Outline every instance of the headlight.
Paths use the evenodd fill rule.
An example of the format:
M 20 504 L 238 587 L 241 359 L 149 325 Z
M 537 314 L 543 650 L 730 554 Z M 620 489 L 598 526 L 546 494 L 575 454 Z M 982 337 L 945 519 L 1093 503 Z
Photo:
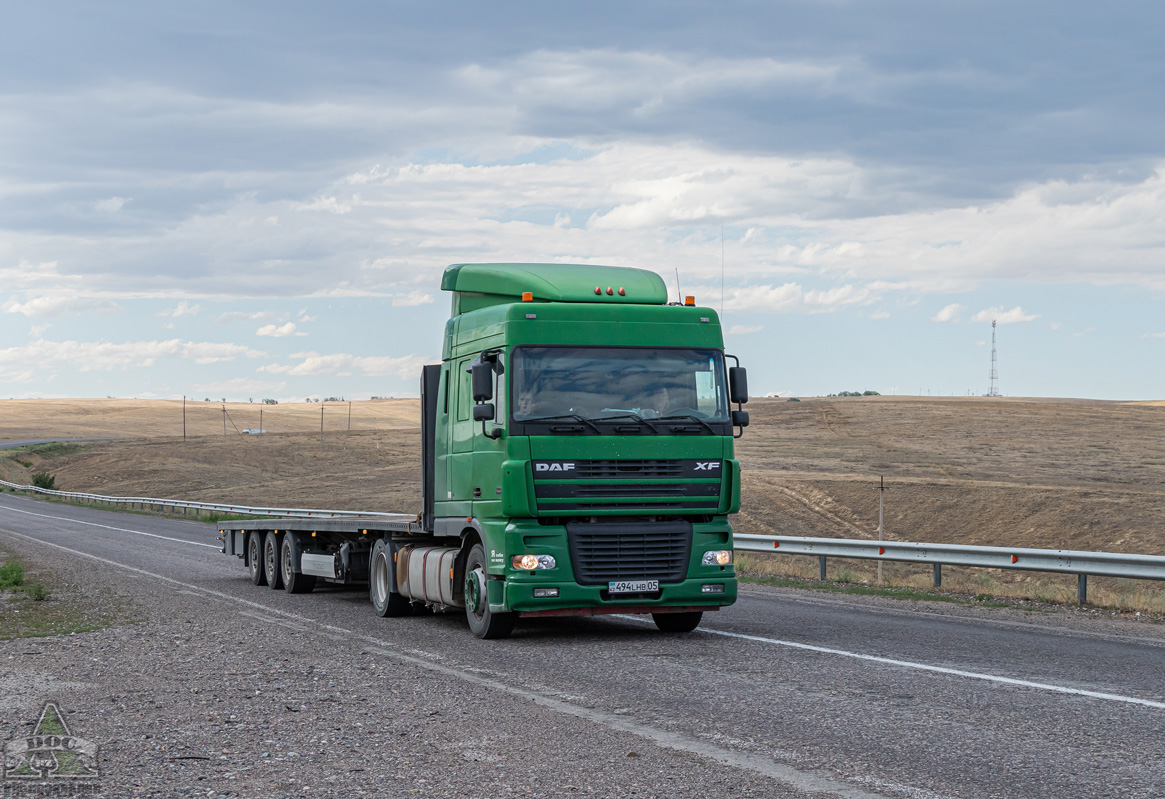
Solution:
M 554 556 L 546 555 L 522 554 L 524 555 L 516 555 L 512 557 L 512 568 L 529 571 L 539 569 L 552 569 L 556 567 L 556 562 Z
M 722 566 L 731 564 L 733 561 L 733 550 L 717 550 L 715 551 L 708 551 L 704 553 L 702 560 L 702 565 L 709 566 L 719 565 Z

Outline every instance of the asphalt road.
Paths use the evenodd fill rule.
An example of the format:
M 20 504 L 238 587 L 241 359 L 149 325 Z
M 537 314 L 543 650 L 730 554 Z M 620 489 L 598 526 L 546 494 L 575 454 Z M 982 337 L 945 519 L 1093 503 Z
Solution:
M 647 618 L 618 617 L 520 622 L 511 640 L 492 642 L 474 640 L 458 613 L 383 620 L 373 615 L 363 591 L 325 589 L 297 596 L 251 586 L 241 561 L 218 553 L 214 528 L 193 522 L 119 514 L 4 496 L 0 498 L 0 542 L 14 549 L 33 548 L 136 586 L 162 603 L 179 594 L 189 613 L 224 614 L 220 623 L 260 629 L 283 624 L 314 647 L 312 658 L 324 667 L 370 652 L 387 671 L 406 669 L 484 700 L 473 726 L 484 737 L 532 703 L 538 709 L 520 755 L 524 760 L 552 764 L 564 758 L 563 741 L 580 741 L 599 752 L 611 741 L 638 741 L 636 756 L 674 756 L 650 774 L 633 760 L 609 765 L 612 784 L 601 795 L 632 795 L 616 787 L 638 779 L 639 795 L 688 796 L 711 777 L 751 795 L 939 797 L 1152 797 L 1165 795 L 1165 633 L 1160 626 L 1083 617 L 826 598 L 806 592 L 745 587 L 735 607 L 705 615 L 702 627 L 691 635 L 661 635 Z

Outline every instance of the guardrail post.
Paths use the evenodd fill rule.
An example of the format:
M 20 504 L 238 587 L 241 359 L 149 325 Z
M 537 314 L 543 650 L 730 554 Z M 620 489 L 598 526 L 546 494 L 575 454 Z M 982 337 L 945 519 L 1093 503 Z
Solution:
M 827 560 L 826 556 L 819 556 L 819 581 L 826 581 L 826 570 Z
M 1078 575 L 1077 605 L 1081 606 L 1087 604 L 1087 575 L 1082 573 Z
M 933 567 L 933 584 L 935 588 L 941 588 L 942 582 L 942 564 L 936 563 Z

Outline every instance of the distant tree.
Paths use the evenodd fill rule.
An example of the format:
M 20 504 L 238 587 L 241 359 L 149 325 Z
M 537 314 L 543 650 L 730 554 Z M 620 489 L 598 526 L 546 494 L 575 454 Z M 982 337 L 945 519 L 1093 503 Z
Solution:
M 278 401 L 276 399 L 268 398 L 264 398 L 262 401 L 263 404 L 274 405 L 278 404 Z
M 868 390 L 864 392 L 863 391 L 863 396 L 880 396 L 880 393 L 875 391 Z

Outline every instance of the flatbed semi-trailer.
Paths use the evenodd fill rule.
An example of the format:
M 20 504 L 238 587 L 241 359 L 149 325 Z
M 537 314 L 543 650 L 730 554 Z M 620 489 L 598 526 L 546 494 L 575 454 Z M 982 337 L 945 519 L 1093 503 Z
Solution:
M 442 363 L 423 367 L 421 376 L 422 480 L 421 513 L 327 519 L 286 518 L 231 522 L 220 526 L 224 553 L 243 559 L 255 584 L 308 593 L 320 582 L 369 585 L 371 604 L 380 616 L 406 616 L 418 605 L 464 609 L 470 628 L 480 638 L 508 636 L 517 617 L 650 613 L 660 630 L 681 632 L 696 628 L 703 612 L 734 603 L 737 591 L 729 516 L 740 508 L 740 468 L 732 445 L 748 423 L 746 374 L 741 366 L 728 367 L 718 318 L 711 308 L 669 302 L 662 278 L 650 271 L 617 267 L 528 264 L 460 264 L 446 269 L 441 288 L 452 292 L 452 313 L 445 330 Z

